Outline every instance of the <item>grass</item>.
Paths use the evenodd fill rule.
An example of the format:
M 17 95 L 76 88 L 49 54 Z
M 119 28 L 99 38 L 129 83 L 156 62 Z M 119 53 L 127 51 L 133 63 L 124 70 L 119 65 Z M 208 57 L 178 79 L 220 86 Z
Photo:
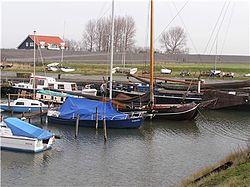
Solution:
M 191 77 L 198 77 L 201 71 L 202 72 L 209 71 L 214 68 L 214 64 L 209 64 L 187 63 L 166 63 L 156 62 L 154 67 L 156 76 L 179 77 L 180 72 L 185 70 L 190 72 L 191 74 L 190 78 Z M 93 64 L 73 63 L 64 63 L 64 66 L 68 66 L 77 70 L 73 72 L 71 72 L 71 74 L 94 75 L 108 75 L 109 69 L 109 65 L 105 64 Z M 218 64 L 216 68 L 225 72 L 234 72 L 235 74 L 235 78 L 238 79 L 244 79 L 244 74 L 249 73 L 250 69 L 248 64 Z M 6 71 L 31 72 L 33 71 L 32 64 L 24 63 L 15 63 L 12 68 L 3 70 Z M 129 67 L 138 68 L 138 73 L 142 73 L 144 71 L 149 71 L 149 65 L 145 66 L 144 64 L 136 64 L 132 65 L 128 65 L 125 67 Z M 161 67 L 162 68 L 167 68 L 172 70 L 172 71 L 171 75 L 164 75 L 160 74 Z M 43 72 L 44 68 L 40 62 L 36 67 L 36 71 L 39 72 Z M 120 66 L 120 64 L 118 65 L 114 65 L 114 67 L 119 66 Z
M 245 187 L 250 185 L 250 147 L 249 147 L 245 150 L 241 150 L 235 153 L 231 154 L 224 159 L 218 163 L 212 166 L 207 167 L 189 177 L 182 182 L 181 186 L 184 187 L 201 187 L 212 186 L 225 187 L 229 186 L 236 187 Z M 208 173 L 209 173 L 215 168 L 229 161 L 233 161 L 233 166 L 229 168 L 218 173 L 213 173 L 207 177 L 201 180 L 196 183 L 191 182 Z

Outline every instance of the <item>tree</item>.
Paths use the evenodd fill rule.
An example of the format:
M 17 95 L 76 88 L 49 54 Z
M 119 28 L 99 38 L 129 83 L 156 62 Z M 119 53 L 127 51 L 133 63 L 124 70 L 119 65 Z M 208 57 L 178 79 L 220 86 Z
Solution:
M 73 39 L 65 39 L 65 43 L 68 48 L 68 50 L 75 51 L 81 51 L 82 50 L 82 46 L 81 42 L 77 41 Z
M 85 30 L 83 36 L 83 44 L 85 49 L 89 51 L 93 51 L 106 52 L 110 51 L 111 41 L 111 19 L 110 17 L 105 19 L 104 18 L 97 21 L 91 20 L 88 23 L 85 28 Z M 135 22 L 132 17 L 127 16 L 125 17 L 120 17 L 120 16 L 115 18 L 114 29 L 114 51 L 117 52 L 124 52 L 122 51 L 132 50 L 134 46 L 134 39 L 136 30 L 135 27 Z
M 93 20 L 89 20 L 86 26 L 86 29 L 83 35 L 83 42 L 84 46 L 86 49 L 86 50 L 91 52 L 93 51 L 96 37 L 96 22 Z
M 160 42 L 165 49 L 166 51 L 166 53 L 175 54 L 186 53 L 188 52 L 188 48 L 186 48 L 186 43 L 187 37 L 183 28 L 178 26 L 170 28 L 167 32 L 162 33 L 161 39 L 160 37 Z

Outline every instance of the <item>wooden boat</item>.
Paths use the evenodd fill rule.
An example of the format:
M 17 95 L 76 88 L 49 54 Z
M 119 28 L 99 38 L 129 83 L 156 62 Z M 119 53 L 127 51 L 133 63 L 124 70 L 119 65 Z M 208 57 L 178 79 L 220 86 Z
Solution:
M 228 91 L 210 90 L 206 90 L 205 92 L 204 90 L 203 100 L 209 100 L 213 99 L 215 101 L 213 102 L 207 106 L 207 108 L 212 109 L 227 109 L 246 110 L 250 110 L 250 94 L 245 92 L 241 92 L 237 93 L 236 91 Z
M 53 144 L 55 139 L 53 134 L 47 131 L 37 127 L 33 125 L 23 121 L 17 118 L 8 118 L 3 121 L 0 123 L 1 127 L 0 131 L 1 141 L 0 140 L 1 145 L 1 149 L 5 149 L 18 151 L 31 152 L 35 152 L 33 153 L 44 151 L 51 148 Z
M 193 103 L 185 104 L 174 104 L 170 105 L 156 104 L 155 101 L 154 93 L 155 89 L 154 82 L 154 48 L 153 43 L 154 45 L 153 37 L 154 39 L 153 32 L 153 14 L 154 16 L 153 7 L 153 0 L 151 0 L 151 11 L 150 16 L 151 14 L 150 31 L 150 102 L 148 106 L 146 106 L 147 111 L 147 115 L 148 115 L 155 118 L 161 118 L 175 120 L 183 120 L 192 119 L 196 117 L 197 113 L 198 104 Z
M 4 103 L 0 104 L 0 109 L 4 110 L 5 111 L 12 111 L 18 113 L 29 112 L 33 112 L 43 110 L 48 110 L 48 105 L 46 105 L 40 101 L 36 100 L 29 99 L 23 98 L 19 98 L 9 103 Z
M 142 124 L 144 122 L 144 118 L 141 114 L 137 115 L 133 115 L 132 113 L 126 114 L 120 112 L 116 110 L 113 106 L 111 101 L 107 102 L 96 101 L 83 98 L 78 98 L 68 97 L 58 111 L 48 111 L 48 121 L 50 124 L 73 125 L 75 126 L 79 115 L 79 126 L 90 127 L 96 127 L 96 123 L 98 120 L 98 126 L 103 128 L 104 121 L 105 119 L 107 128 L 129 129 L 134 128 L 139 128 Z
M 157 117 L 158 119 L 163 118 L 163 119 L 180 121 L 185 120 L 191 120 L 195 118 L 198 112 L 197 110 L 199 105 L 194 103 L 190 103 L 188 104 L 181 105 L 161 104 L 155 104 L 151 107 L 145 108 L 143 109 L 147 109 L 147 113 L 143 114 L 146 117 Z

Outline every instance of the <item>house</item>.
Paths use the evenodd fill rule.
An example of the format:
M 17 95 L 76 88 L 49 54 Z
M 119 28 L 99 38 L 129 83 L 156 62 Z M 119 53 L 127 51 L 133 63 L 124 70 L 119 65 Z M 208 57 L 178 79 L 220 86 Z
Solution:
M 35 35 L 35 38 L 34 35 L 28 35 L 26 39 L 16 48 L 21 49 L 34 49 L 34 37 L 35 39 L 35 44 L 37 49 L 39 45 L 40 48 L 46 48 L 52 50 L 58 50 L 68 48 L 65 46 L 65 42 L 60 37 L 56 36 L 49 36 Z

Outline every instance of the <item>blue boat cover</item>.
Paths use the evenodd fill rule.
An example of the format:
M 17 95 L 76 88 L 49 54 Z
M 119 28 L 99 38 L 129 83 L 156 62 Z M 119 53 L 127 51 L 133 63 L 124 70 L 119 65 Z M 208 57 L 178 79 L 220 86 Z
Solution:
M 14 136 L 20 136 L 32 138 L 36 138 L 39 140 L 49 139 L 49 138 L 53 136 L 53 134 L 46 130 L 44 130 L 40 128 L 28 123 L 17 118 L 11 117 L 4 120 L 8 128 L 10 128 Z
M 69 119 L 76 118 L 78 114 L 80 116 L 80 120 L 95 120 L 96 118 L 96 108 L 98 108 L 98 119 L 102 120 L 104 117 L 104 115 L 107 120 L 114 120 L 127 119 L 127 114 L 122 113 L 118 111 L 112 106 L 112 102 L 111 101 L 107 102 L 104 102 L 82 98 L 67 97 L 65 101 L 59 110 L 60 114 L 60 117 L 64 119 Z

